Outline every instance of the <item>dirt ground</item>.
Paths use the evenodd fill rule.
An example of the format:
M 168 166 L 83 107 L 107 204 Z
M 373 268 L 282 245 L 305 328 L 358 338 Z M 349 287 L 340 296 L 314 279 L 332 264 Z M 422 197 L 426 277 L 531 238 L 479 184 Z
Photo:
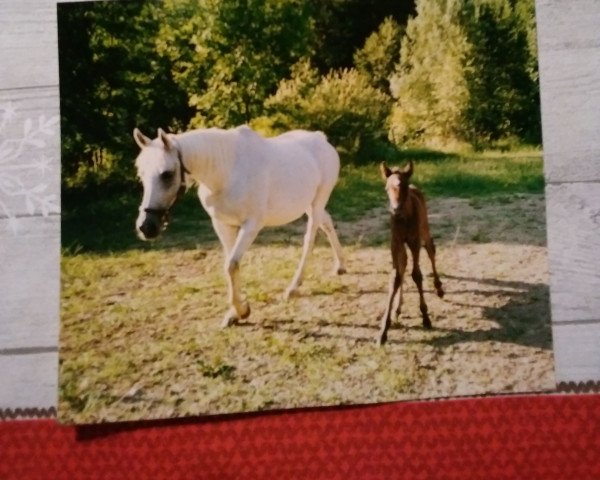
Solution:
M 429 259 L 422 250 L 421 267 L 425 276 L 426 299 L 434 326 L 433 331 L 422 330 L 417 291 L 409 275 L 404 279 L 405 291 L 402 315 L 392 323 L 388 343 L 393 346 L 416 344 L 421 352 L 414 359 L 420 371 L 421 384 L 416 388 L 422 398 L 548 390 L 554 388 L 553 358 L 551 338 L 545 220 L 545 205 L 543 195 L 522 195 L 486 199 L 469 200 L 454 198 L 436 199 L 428 202 L 431 229 L 437 245 L 437 266 L 444 284 L 445 296 L 441 300 L 434 294 Z M 383 207 L 373 211 L 357 222 L 337 223 L 337 229 L 345 244 L 355 244 L 349 255 L 348 273 L 343 280 L 345 296 L 344 303 L 353 303 L 350 310 L 369 311 L 369 307 L 378 306 L 381 315 L 385 304 L 385 293 L 390 262 L 389 251 L 380 245 L 386 242 L 389 235 L 387 210 Z M 374 338 L 379 315 L 370 315 L 364 329 L 359 323 L 322 327 L 323 332 L 333 332 L 362 340 Z M 302 231 L 302 224 L 296 226 L 298 233 Z
M 382 206 L 355 222 L 336 223 L 347 258 L 347 275 L 331 275 L 332 254 L 320 233 L 299 296 L 285 303 L 281 298 L 300 257 L 304 221 L 262 233 L 242 261 L 242 284 L 252 308 L 252 316 L 223 331 L 219 326 L 226 307 L 226 290 L 222 272 L 222 253 L 217 243 L 198 245 L 199 249 L 126 253 L 122 255 L 74 257 L 63 262 L 60 419 L 64 421 L 85 422 L 125 420 L 428 398 L 553 390 L 554 383 L 545 234 L 544 198 L 540 195 L 513 195 L 484 200 L 440 199 L 429 201 L 431 229 L 437 244 L 437 263 L 446 294 L 442 300 L 433 293 L 430 264 L 425 254 L 421 261 L 433 330 L 422 329 L 416 289 L 409 276 L 405 280 L 403 315 L 392 323 L 386 346 L 378 349 L 375 340 L 386 300 L 390 263 L 388 215 Z

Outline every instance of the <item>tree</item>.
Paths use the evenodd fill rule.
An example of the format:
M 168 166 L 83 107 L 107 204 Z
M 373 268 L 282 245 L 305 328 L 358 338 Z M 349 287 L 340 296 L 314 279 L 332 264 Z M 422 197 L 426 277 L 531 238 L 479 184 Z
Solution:
M 177 82 L 188 94 L 189 104 L 197 111 L 191 123 L 194 127 L 207 125 L 227 127 L 249 122 L 252 118 L 263 114 L 263 101 L 275 91 L 279 79 L 288 75 L 291 67 L 300 57 L 311 54 L 313 42 L 313 23 L 308 3 L 300 0 L 177 0 L 165 0 L 166 16 L 157 44 L 159 52 L 172 62 Z
M 389 94 L 389 78 L 399 60 L 401 41 L 403 34 L 403 30 L 392 17 L 386 17 L 377 30 L 370 35 L 366 40 L 363 47 L 355 52 L 354 57 L 354 63 L 357 69 L 369 77 L 371 81 L 372 85 Z
M 539 138 L 539 105 L 536 67 L 531 38 L 533 7 L 530 0 L 418 0 L 417 5 L 417 16 L 409 20 L 401 47 L 401 59 L 391 80 L 392 94 L 396 99 L 391 118 L 390 136 L 397 144 L 414 141 L 437 147 L 456 142 L 468 142 L 476 146 L 485 146 L 502 139 L 514 138 L 532 140 Z
M 473 68 L 468 71 L 466 75 L 470 93 L 470 102 L 465 114 L 465 120 L 468 139 L 473 143 L 488 143 L 504 138 L 513 137 L 530 139 L 536 136 L 535 131 L 539 129 L 539 105 L 536 72 L 532 63 L 527 27 L 509 0 L 488 0 L 480 2 L 473 12 L 473 17 L 464 22 L 472 47 L 471 51 Z
M 353 56 L 356 50 L 362 47 L 367 37 L 373 33 L 386 17 L 391 17 L 400 25 L 405 25 L 409 15 L 414 14 L 414 0 L 311 0 L 307 0 L 312 6 L 314 13 L 316 40 L 315 54 L 312 58 L 313 63 L 321 74 L 325 74 L 333 69 L 337 70 L 354 67 Z
M 462 137 L 464 113 L 469 101 L 469 92 L 465 74 L 473 67 L 470 63 L 471 46 L 460 22 L 461 8 L 460 2 L 441 0 L 418 0 L 416 4 L 416 16 L 408 21 L 405 35 L 401 42 L 400 61 L 390 81 L 392 95 L 396 99 L 391 116 L 390 138 L 398 144 L 416 140 L 436 146 L 441 146 L 454 139 Z
M 82 170 L 103 170 L 106 175 L 121 171 L 132 177 L 131 159 L 136 152 L 131 137 L 132 128 L 139 126 L 146 130 L 159 127 L 175 129 L 187 124 L 190 115 L 185 95 L 172 80 L 170 63 L 156 53 L 155 39 L 160 23 L 160 7 L 156 2 L 91 2 L 75 4 L 60 4 L 59 9 L 59 59 L 61 102 L 61 126 L 63 137 L 63 178 L 67 179 Z
M 537 35 L 536 29 L 535 6 L 535 0 L 519 0 L 515 6 L 515 13 L 522 30 L 526 32 L 528 51 L 528 59 L 526 69 L 531 80 L 532 89 L 529 93 L 528 100 L 529 106 L 528 111 L 528 118 L 526 122 L 529 127 L 524 133 L 524 139 L 529 142 L 539 144 L 541 143 L 541 123 L 539 77 L 538 64 Z
M 340 152 L 360 162 L 376 144 L 385 140 L 386 134 L 386 120 L 389 114 L 389 96 L 371 85 L 368 77 L 355 69 L 333 70 L 320 78 L 317 70 L 306 60 L 303 60 L 294 67 L 291 78 L 282 81 L 276 93 L 268 99 L 266 103 L 271 121 L 270 128 L 276 131 L 298 128 L 324 131 Z
M 79 162 L 92 168 L 94 161 L 94 151 L 99 148 L 106 133 L 103 128 L 102 115 L 95 106 L 95 92 L 98 73 L 93 62 L 93 52 L 89 42 L 93 25 L 93 19 L 84 4 L 58 4 L 58 28 L 61 126 L 62 144 L 62 178 L 70 177 L 78 171 Z

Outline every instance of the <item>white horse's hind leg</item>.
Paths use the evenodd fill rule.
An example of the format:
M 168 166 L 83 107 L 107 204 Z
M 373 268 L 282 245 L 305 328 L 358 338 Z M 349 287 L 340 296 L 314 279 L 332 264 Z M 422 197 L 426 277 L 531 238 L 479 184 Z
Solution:
M 302 256 L 292 281 L 290 285 L 285 292 L 284 297 L 286 300 L 296 292 L 302 281 L 304 271 L 307 259 L 314 245 L 314 244 L 319 222 L 315 220 L 315 211 L 311 212 L 307 212 L 308 216 L 307 229 L 304 238 Z
M 319 226 L 325 233 L 334 253 L 335 261 L 334 272 L 338 274 L 342 274 L 346 273 L 345 263 L 343 258 L 342 249 L 330 215 L 324 209 L 322 216 L 322 221 Z

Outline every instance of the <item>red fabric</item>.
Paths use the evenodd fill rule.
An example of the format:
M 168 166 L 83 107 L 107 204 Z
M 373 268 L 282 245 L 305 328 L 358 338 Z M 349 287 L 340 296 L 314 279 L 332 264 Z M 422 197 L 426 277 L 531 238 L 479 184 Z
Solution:
M 58 425 L 52 420 L 0 422 L 0 479 L 137 479 L 232 478 L 265 479 L 429 479 L 600 479 L 600 395 L 505 397 L 390 404 L 335 409 L 309 410 L 168 421 L 76 427 Z

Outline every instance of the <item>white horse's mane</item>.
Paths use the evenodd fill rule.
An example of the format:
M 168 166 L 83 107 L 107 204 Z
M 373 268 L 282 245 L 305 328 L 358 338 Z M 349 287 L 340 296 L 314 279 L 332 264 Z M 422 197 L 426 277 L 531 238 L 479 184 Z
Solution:
M 246 156 L 252 155 L 252 148 L 248 149 L 247 140 L 259 142 L 266 140 L 248 126 L 244 125 L 233 129 L 210 128 L 194 130 L 174 135 L 172 137 L 186 159 L 193 164 L 199 162 L 203 164 L 205 169 L 220 177 L 229 174 L 232 162 L 241 155 Z M 198 185 L 199 179 L 191 176 L 192 183 Z

